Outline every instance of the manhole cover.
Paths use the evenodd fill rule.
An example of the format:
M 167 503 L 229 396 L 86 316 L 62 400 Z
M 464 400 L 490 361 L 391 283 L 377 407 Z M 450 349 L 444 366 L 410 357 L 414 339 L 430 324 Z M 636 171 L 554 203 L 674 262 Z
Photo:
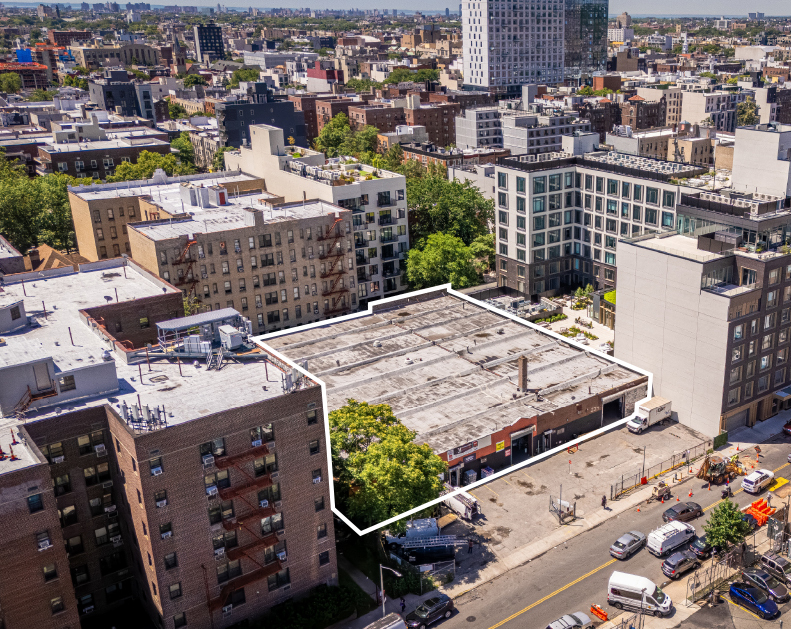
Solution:
M 466 619 L 467 622 L 474 622 L 476 621 L 476 617 L 474 616 L 468 616 Z

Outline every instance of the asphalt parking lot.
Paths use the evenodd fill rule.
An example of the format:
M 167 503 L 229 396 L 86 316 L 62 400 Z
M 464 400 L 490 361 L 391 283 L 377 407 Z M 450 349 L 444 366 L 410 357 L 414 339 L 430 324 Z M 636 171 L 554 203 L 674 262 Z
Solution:
M 630 433 L 624 426 L 583 444 L 578 452 L 571 454 L 563 453 L 518 470 L 470 491 L 478 499 L 483 514 L 472 523 L 457 521 L 447 527 L 442 532 L 474 539 L 477 543 L 472 554 L 457 554 L 457 576 L 467 569 L 479 570 L 487 562 L 494 561 L 560 528 L 557 517 L 549 511 L 550 495 L 557 497 L 562 489 L 563 501 L 576 502 L 577 521 L 565 527 L 583 526 L 585 516 L 601 509 L 601 497 L 610 494 L 610 485 L 623 475 L 634 475 L 642 470 L 644 449 L 646 469 L 707 440 L 704 436 L 680 424 L 670 424 L 656 427 L 640 435 Z

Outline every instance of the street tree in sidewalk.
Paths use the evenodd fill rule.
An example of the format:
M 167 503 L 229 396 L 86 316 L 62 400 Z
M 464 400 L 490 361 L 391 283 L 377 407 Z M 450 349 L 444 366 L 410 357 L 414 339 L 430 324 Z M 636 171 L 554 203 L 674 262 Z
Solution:
M 479 281 L 479 274 L 475 267 L 471 250 L 462 240 L 452 235 L 443 233 L 430 234 L 425 241 L 421 241 L 418 248 L 409 249 L 407 261 L 407 278 L 411 287 L 415 289 L 425 288 L 450 283 L 455 290 L 476 285 Z
M 193 168 L 196 167 L 194 163 L 195 159 L 194 147 L 191 141 L 189 132 L 183 131 L 180 135 L 171 142 L 171 146 L 178 151 L 178 158 L 180 162 Z
M 709 545 L 723 550 L 732 545 L 742 544 L 750 530 L 750 526 L 742 517 L 742 513 L 737 504 L 729 499 L 725 499 L 715 507 L 706 523 L 702 527 L 706 535 L 706 540 Z

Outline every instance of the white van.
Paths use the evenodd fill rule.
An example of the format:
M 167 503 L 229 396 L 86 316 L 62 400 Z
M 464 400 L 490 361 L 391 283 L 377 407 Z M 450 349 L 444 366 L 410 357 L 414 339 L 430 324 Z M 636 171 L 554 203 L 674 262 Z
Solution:
M 394 612 L 389 614 L 382 618 L 375 621 L 371 624 L 365 627 L 364 629 L 407 629 L 406 623 L 399 614 Z
M 610 578 L 608 586 L 608 603 L 619 610 L 624 608 L 638 610 L 642 609 L 646 613 L 659 617 L 670 615 L 672 607 L 672 601 L 665 593 L 648 578 L 630 574 L 614 571 Z
M 665 556 L 675 549 L 691 541 L 695 534 L 695 527 L 685 522 L 676 521 L 672 521 L 649 533 L 647 540 L 647 550 L 658 557 Z
M 751 473 L 743 479 L 741 485 L 743 490 L 748 493 L 756 494 L 773 483 L 774 479 L 774 474 L 771 470 L 761 469 Z

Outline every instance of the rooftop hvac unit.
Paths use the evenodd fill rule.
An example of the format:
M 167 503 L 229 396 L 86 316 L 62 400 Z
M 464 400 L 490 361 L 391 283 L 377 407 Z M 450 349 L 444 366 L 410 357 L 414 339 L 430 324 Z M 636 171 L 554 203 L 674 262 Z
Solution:
M 202 456 L 203 467 L 208 467 L 214 465 L 215 460 L 214 456 L 210 454 L 207 454 Z
M 156 506 L 157 508 L 161 508 L 167 505 L 167 500 L 165 499 L 166 500 L 161 500 L 156 502 Z
M 260 503 L 260 507 L 263 508 L 267 508 L 269 505 L 269 501 L 267 500 L 261 500 Z

